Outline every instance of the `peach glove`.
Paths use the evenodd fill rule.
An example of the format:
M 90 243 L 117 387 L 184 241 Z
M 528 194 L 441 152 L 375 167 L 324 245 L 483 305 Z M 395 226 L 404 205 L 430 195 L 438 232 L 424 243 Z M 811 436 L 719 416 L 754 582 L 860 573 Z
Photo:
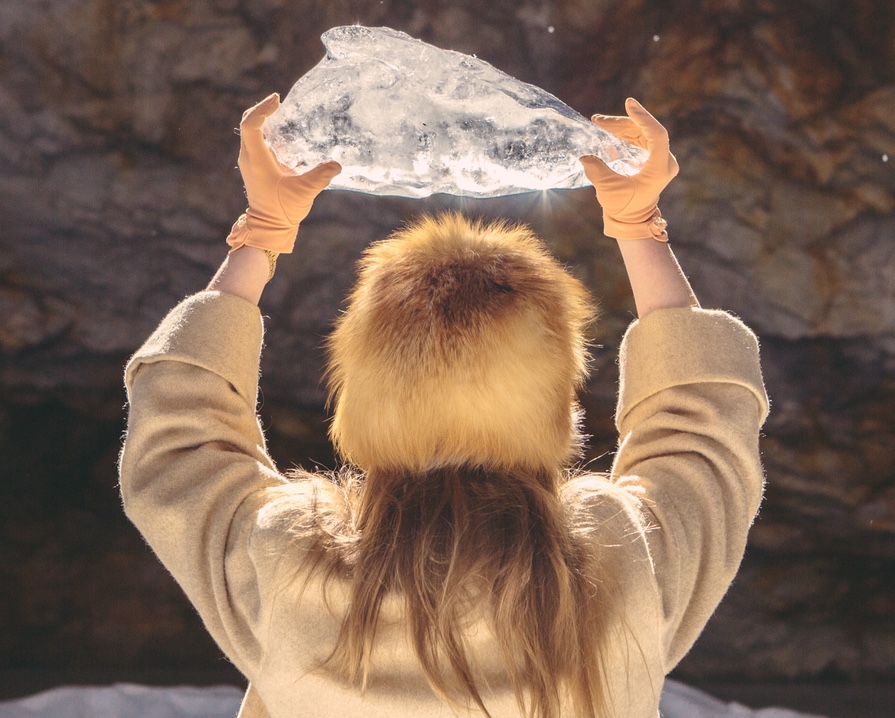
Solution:
M 678 163 L 670 152 L 668 132 L 636 99 L 628 98 L 625 106 L 628 117 L 616 116 L 594 115 L 591 120 L 603 129 L 626 141 L 649 151 L 649 157 L 639 173 L 632 176 L 623 176 L 610 169 L 605 163 L 595 156 L 580 157 L 585 174 L 595 187 L 598 200 L 603 208 L 604 232 L 607 236 L 621 240 L 630 240 L 650 238 L 667 243 L 666 223 L 657 207 L 660 194 L 679 171 Z
M 306 218 L 316 197 L 341 170 L 340 165 L 333 161 L 323 163 L 300 175 L 295 174 L 280 164 L 265 141 L 261 129 L 264 120 L 280 106 L 279 97 L 275 92 L 243 113 L 240 125 L 241 140 L 238 161 L 248 200 L 248 209 L 235 223 L 227 239 L 232 251 L 246 245 L 281 253 L 291 253 L 295 243 L 299 223 Z

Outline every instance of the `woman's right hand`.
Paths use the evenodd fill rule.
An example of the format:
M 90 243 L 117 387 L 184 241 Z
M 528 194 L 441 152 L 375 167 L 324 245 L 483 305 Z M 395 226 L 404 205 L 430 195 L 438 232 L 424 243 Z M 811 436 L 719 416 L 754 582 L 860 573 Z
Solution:
M 598 126 L 623 140 L 649 151 L 649 157 L 639 173 L 631 176 L 620 175 L 612 170 L 601 160 L 593 155 L 580 158 L 585 174 L 595 187 L 598 200 L 603 208 L 604 218 L 604 234 L 620 240 L 628 240 L 652 238 L 663 242 L 667 241 L 666 223 L 658 209 L 659 195 L 678 173 L 678 163 L 670 151 L 668 132 L 637 100 L 630 98 L 626 102 L 627 116 L 594 115 L 591 119 Z
M 299 223 L 306 218 L 316 197 L 342 169 L 335 161 L 324 162 L 301 174 L 297 174 L 280 164 L 264 137 L 261 129 L 265 119 L 279 107 L 279 96 L 274 93 L 244 112 L 240 126 L 240 147 L 238 163 L 245 186 L 249 209 L 237 221 L 228 239 L 233 251 L 244 245 L 265 249 L 278 253 L 289 253 L 293 250 Z

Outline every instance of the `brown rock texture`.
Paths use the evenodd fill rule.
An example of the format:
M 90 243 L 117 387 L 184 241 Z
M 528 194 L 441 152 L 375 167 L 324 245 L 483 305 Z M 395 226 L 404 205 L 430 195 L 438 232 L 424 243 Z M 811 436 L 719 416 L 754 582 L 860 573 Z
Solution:
M 6 596 L 0 632 L 0 669 L 96 666 L 109 670 L 213 664 L 219 655 L 179 591 L 120 513 L 114 476 L 125 399 L 119 382 L 124 361 L 179 298 L 202 288 L 226 253 L 222 239 L 243 207 L 233 130 L 243 109 L 273 90 L 283 93 L 322 56 L 319 33 L 338 24 L 390 25 L 434 44 L 475 54 L 519 78 L 543 86 L 582 112 L 619 113 L 625 96 L 636 96 L 668 126 L 682 171 L 662 200 L 675 248 L 704 305 L 731 308 L 762 336 L 766 377 L 774 407 L 763 438 L 769 490 L 741 573 L 707 632 L 676 672 L 683 680 L 895 679 L 895 7 L 890 0 L 701 0 L 513 0 L 442 2 L 431 0 L 301 0 L 0 0 L 0 582 Z M 417 201 L 325 192 L 302 229 L 296 254 L 284 260 L 261 305 L 269 319 L 262 380 L 263 408 L 273 452 L 282 466 L 333 462 L 325 437 L 320 346 L 353 276 L 353 264 L 364 246 L 418 213 L 447 207 L 530 222 L 593 289 L 605 312 L 595 332 L 595 373 L 585 396 L 594 467 L 605 468 L 613 447 L 614 352 L 633 311 L 617 250 L 601 233 L 600 212 L 590 190 L 475 201 L 441 197 Z

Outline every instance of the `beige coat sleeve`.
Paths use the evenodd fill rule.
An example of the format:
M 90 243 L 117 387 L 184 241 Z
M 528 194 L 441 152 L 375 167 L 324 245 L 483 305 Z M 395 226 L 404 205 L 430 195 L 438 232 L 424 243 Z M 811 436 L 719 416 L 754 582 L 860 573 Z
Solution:
M 612 471 L 618 482 L 639 494 L 654 526 L 646 533 L 664 615 L 665 670 L 670 671 L 690 649 L 730 585 L 742 559 L 748 532 L 763 496 L 763 476 L 758 447 L 759 430 L 768 412 L 768 402 L 762 381 L 756 335 L 728 313 L 695 309 L 670 309 L 653 312 L 630 326 L 620 351 L 621 382 L 616 420 L 621 439 Z
M 127 434 L 120 461 L 120 483 L 125 511 L 196 607 L 211 635 L 241 671 L 250 677 L 261 656 L 256 631 L 262 620 L 262 606 L 258 592 L 257 557 L 252 552 L 252 539 L 263 488 L 282 483 L 268 455 L 255 411 L 262 324 L 259 308 L 237 297 L 206 291 L 186 299 L 169 314 L 127 366 L 125 378 L 130 407 Z

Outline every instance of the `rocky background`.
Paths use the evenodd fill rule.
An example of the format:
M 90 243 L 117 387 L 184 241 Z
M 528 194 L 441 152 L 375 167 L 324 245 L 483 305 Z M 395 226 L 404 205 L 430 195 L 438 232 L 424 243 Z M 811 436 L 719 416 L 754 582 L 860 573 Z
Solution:
M 319 33 L 338 24 L 388 25 L 443 47 L 474 53 L 518 78 L 543 86 L 582 112 L 620 113 L 626 95 L 638 96 L 668 127 L 683 171 L 662 200 L 675 247 L 704 304 L 735 310 L 760 334 L 773 409 L 763 440 L 769 490 L 741 574 L 700 642 L 675 673 L 683 681 L 736 680 L 891 681 L 895 676 L 895 61 L 895 5 L 889 0 L 668 0 L 505 0 L 444 2 L 435 0 L 0 0 L 0 595 L 0 671 L 92 669 L 109 681 L 140 670 L 228 670 L 189 605 L 119 510 L 115 465 L 123 423 L 122 364 L 171 306 L 205 284 L 225 254 L 223 238 L 245 204 L 237 171 L 235 127 L 243 109 L 273 90 L 284 92 L 323 55 Z M 483 216 L 508 216 L 532 224 L 591 286 L 606 312 L 595 333 L 596 370 L 585 398 L 595 468 L 605 468 L 611 451 L 616 347 L 633 310 L 616 247 L 601 234 L 600 214 L 591 190 L 483 201 L 386 199 L 345 192 L 325 192 L 300 234 L 298 253 L 282 263 L 262 305 L 270 319 L 262 381 L 264 418 L 278 463 L 330 464 L 320 386 L 321 341 L 336 314 L 362 247 L 422 211 L 455 206 Z

